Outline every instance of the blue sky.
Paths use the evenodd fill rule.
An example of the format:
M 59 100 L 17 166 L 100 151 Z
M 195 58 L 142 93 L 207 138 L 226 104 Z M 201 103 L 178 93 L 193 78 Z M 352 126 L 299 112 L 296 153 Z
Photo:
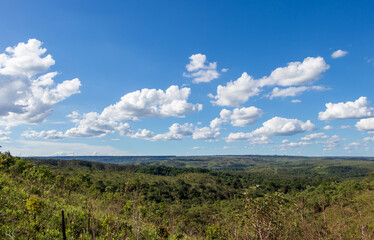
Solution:
M 374 156 L 374 29 L 374 3 L 370 1 L 116 1 L 2 1 L 0 20 L 0 146 L 16 155 L 189 155 L 244 154 L 334 155 Z

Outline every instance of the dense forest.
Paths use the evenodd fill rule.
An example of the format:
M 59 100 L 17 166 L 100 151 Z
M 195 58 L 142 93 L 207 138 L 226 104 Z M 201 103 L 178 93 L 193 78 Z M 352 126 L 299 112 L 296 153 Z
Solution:
M 8 152 L 0 153 L 0 239 L 62 239 L 62 211 L 64 211 L 64 221 L 67 239 L 374 239 L 374 188 L 373 159 L 326 159 L 322 158 L 284 157 L 223 156 L 182 158 L 170 156 L 163 159 L 138 158 L 139 162 L 120 164 L 96 162 L 84 160 L 69 160 L 30 158 L 24 159 L 13 156 Z

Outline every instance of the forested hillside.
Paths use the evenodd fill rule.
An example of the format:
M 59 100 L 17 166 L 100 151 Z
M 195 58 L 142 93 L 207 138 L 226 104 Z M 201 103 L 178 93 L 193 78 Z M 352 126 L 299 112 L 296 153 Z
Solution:
M 78 160 L 22 159 L 5 152 L 0 154 L 0 239 L 62 239 L 61 214 L 64 210 L 67 239 L 374 239 L 374 175 L 371 175 L 371 162 L 360 161 L 356 166 L 339 162 L 326 164 L 321 160 L 313 163 L 310 159 L 295 159 L 276 168 L 258 164 L 252 169 L 247 165 L 224 170 L 200 167 L 178 167 L 159 165 L 120 165 Z M 230 157 L 231 161 L 243 161 L 238 158 Z M 175 159 L 167 159 L 167 161 L 182 161 Z

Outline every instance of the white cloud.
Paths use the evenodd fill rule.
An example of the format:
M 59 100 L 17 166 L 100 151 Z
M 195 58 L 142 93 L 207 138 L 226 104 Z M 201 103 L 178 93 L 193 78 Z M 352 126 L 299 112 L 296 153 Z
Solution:
M 186 123 L 182 125 L 178 123 L 175 123 L 169 127 L 169 131 L 165 133 L 155 135 L 152 131 L 145 129 L 139 130 L 137 133 L 133 134 L 129 134 L 130 137 L 135 138 L 139 138 L 151 141 L 161 141 L 176 140 L 180 140 L 184 138 L 185 137 L 192 136 L 193 132 L 193 124 Z
M 374 136 L 372 137 L 367 137 L 363 139 L 361 140 L 366 143 L 373 142 L 374 142 Z
M 324 133 L 312 133 L 314 134 L 310 134 L 305 136 L 301 138 L 301 140 L 306 141 L 308 141 L 316 139 L 325 139 L 329 137 L 330 136 L 328 136 Z
M 134 134 L 133 135 L 129 135 L 133 138 L 138 138 L 143 139 L 152 140 L 153 136 L 154 138 L 154 133 L 151 131 L 146 129 L 142 129 L 140 130 Z
M 65 116 L 68 118 L 76 119 L 80 117 L 81 116 L 79 112 L 77 111 L 73 111 L 73 112 Z
M 327 108 L 325 112 L 320 112 L 319 115 L 319 119 L 322 120 L 351 119 L 364 118 L 366 118 L 374 116 L 374 108 L 370 107 L 366 97 L 362 96 L 354 102 L 350 101 L 349 101 L 345 103 L 341 102 L 336 104 L 332 103 L 326 103 L 326 108 Z
M 9 143 L 11 139 L 10 137 L 6 136 L 0 136 L 0 144 L 1 142 L 5 143 Z
M 366 62 L 374 66 L 374 59 L 373 58 L 365 57 L 363 58 L 367 61 Z
M 210 123 L 210 127 L 219 129 L 223 123 L 224 123 L 228 122 L 232 113 L 231 111 L 226 109 L 222 109 L 220 113 L 220 117 L 218 118 L 213 119 Z
M 28 130 L 30 131 L 26 131 L 21 135 L 28 138 L 35 138 L 52 139 L 60 139 L 64 137 L 64 133 L 60 131 L 53 130 L 37 132 L 32 130 Z
M 217 129 L 221 128 L 221 125 L 226 122 L 221 118 L 217 118 L 213 119 L 210 123 L 210 127 L 214 129 Z
M 247 141 L 252 145 L 260 145 L 269 144 L 273 143 L 269 137 L 267 136 L 256 136 L 252 133 L 247 133 L 239 132 L 237 133 L 230 133 L 226 139 L 226 142 L 230 142 Z
M 23 75 L 31 77 L 41 72 L 45 72 L 48 68 L 56 63 L 50 54 L 46 55 L 45 57 L 40 57 L 47 51 L 45 48 L 41 48 L 42 43 L 35 39 L 29 39 L 27 43 L 20 42 L 17 46 L 13 47 L 7 47 L 4 53 L 0 54 L 0 74 L 5 75 L 16 76 Z
M 184 137 L 191 136 L 193 133 L 193 125 L 188 123 L 183 124 L 183 125 L 176 123 L 173 124 L 173 125 L 169 127 L 169 132 L 162 134 L 155 135 L 151 140 L 156 141 L 163 140 L 161 141 L 172 140 L 180 140 L 184 138 Z
M 338 128 L 343 129 L 347 129 L 351 127 L 348 125 L 342 125 Z
M 250 139 L 249 140 L 250 144 L 253 145 L 260 145 L 269 144 L 273 143 L 269 137 L 265 136 L 256 136 L 258 137 L 254 137 Z
M 352 148 L 357 149 L 359 149 L 357 148 L 361 145 L 360 144 L 359 142 L 353 142 L 349 144 L 348 144 L 343 148 L 346 150 L 351 150 Z
M 216 139 L 220 136 L 220 132 L 216 129 L 213 129 L 208 127 L 204 127 L 202 128 L 195 128 L 195 129 L 193 133 L 193 139 L 204 139 L 209 140 Z
M 282 145 L 281 147 L 297 147 L 311 145 L 311 143 L 309 142 L 289 142 L 287 143 Z
M 285 136 L 292 135 L 303 132 L 307 131 L 311 131 L 316 129 L 315 125 L 310 122 L 310 120 L 304 122 L 300 120 L 296 119 L 288 119 L 279 117 L 275 117 L 265 122 L 264 122 L 262 127 L 255 130 L 253 132 L 254 135 L 280 136 Z
M 2 142 L 6 142 L 6 143 L 10 142 L 11 139 L 8 135 L 12 133 L 9 131 L 4 131 L 0 130 L 0 143 Z
M 193 124 L 189 123 L 186 123 L 182 125 L 178 123 L 174 123 L 173 125 L 169 127 L 169 131 L 165 133 L 155 135 L 154 133 L 148 130 L 144 129 L 140 130 L 134 134 L 129 134 L 130 137 L 135 138 L 139 138 L 151 141 L 159 141 L 178 140 L 182 140 L 183 138 L 192 136 L 193 139 L 201 139 L 210 140 L 219 138 L 220 133 L 218 129 L 213 129 L 208 127 L 204 127 L 200 128 L 196 127 L 194 128 Z
M 253 79 L 251 76 L 244 72 L 241 77 L 234 81 L 230 81 L 225 86 L 219 85 L 217 88 L 217 93 L 216 97 L 211 94 L 209 96 L 215 99 L 211 101 L 214 105 L 225 106 L 236 106 L 247 101 L 251 97 L 258 95 L 265 86 L 281 86 L 306 85 L 310 84 L 317 80 L 321 77 L 322 73 L 329 69 L 329 66 L 322 57 L 308 57 L 302 62 L 290 62 L 287 67 L 279 68 L 275 69 L 268 77 L 264 77 L 258 80 Z M 277 96 L 294 96 L 308 90 L 325 90 L 325 88 L 318 86 L 304 86 L 296 88 L 289 88 L 283 89 L 275 88 L 270 96 L 276 97 Z
M 345 145 L 344 149 L 347 150 L 357 149 L 356 150 L 361 146 L 366 146 L 368 149 L 368 144 L 374 142 L 374 137 L 366 137 L 358 141 L 353 142 L 349 144 Z
M 333 129 L 333 127 L 329 125 L 327 125 L 322 128 L 325 130 L 329 130 Z
M 355 125 L 358 130 L 362 131 L 366 131 L 370 133 L 374 133 L 374 118 L 368 118 L 366 119 L 362 119 L 355 124 L 357 125 Z
M 261 91 L 258 85 L 258 81 L 254 80 L 251 76 L 244 72 L 240 78 L 235 81 L 231 81 L 226 84 L 226 86 L 219 85 L 217 88 L 217 96 L 208 95 L 216 100 L 210 101 L 214 104 L 220 106 L 237 106 L 240 104 L 245 102 L 251 97 L 258 95 Z
M 322 57 L 307 57 L 301 62 L 290 62 L 287 67 L 281 67 L 276 69 L 271 73 L 269 77 L 264 77 L 266 78 L 261 79 L 262 85 L 277 85 L 282 86 L 303 85 L 310 84 L 319 79 L 322 73 L 329 69 L 329 65 L 326 63 Z
M 66 143 L 60 142 L 38 141 L 27 141 L 23 140 L 18 142 L 19 144 L 14 147 L 12 146 L 3 146 L 5 151 L 9 151 L 13 154 L 20 156 L 45 156 L 68 155 L 82 156 L 95 155 L 102 155 L 117 156 L 128 155 L 130 154 L 126 151 L 119 150 L 110 146 L 94 145 L 90 145 L 82 143 Z
M 203 147 L 199 147 L 196 146 L 191 148 L 193 150 L 200 150 L 205 149 Z
M 0 136 L 5 136 L 11 134 L 11 131 L 6 131 L 0 130 Z
M 334 135 L 332 136 L 324 142 L 323 141 L 324 146 L 323 151 L 330 151 L 340 146 L 340 142 L 346 139 L 341 138 L 337 135 Z
M 101 118 L 99 114 L 95 112 L 91 112 L 83 115 L 82 119 L 73 119 L 73 122 L 77 123 L 76 127 L 71 128 L 64 132 L 53 130 L 37 132 L 35 131 L 26 131 L 21 135 L 28 138 L 59 139 L 65 137 L 77 138 L 96 137 L 102 137 L 113 133 L 117 131 L 122 135 L 128 135 L 132 133 L 132 129 L 128 123 L 123 123 L 105 119 Z
M 223 71 L 223 73 L 228 71 L 230 69 L 226 68 L 222 68 L 221 71 L 222 73 Z
M 294 99 L 290 101 L 293 103 L 301 103 L 301 100 L 297 99 Z
M 320 86 L 302 86 L 298 87 L 290 87 L 281 89 L 277 87 L 276 86 L 268 96 L 271 100 L 272 99 L 276 97 L 282 97 L 295 96 L 299 95 L 304 92 L 312 90 L 321 91 L 327 90 L 327 88 Z
M 193 83 L 209 82 L 213 80 L 218 78 L 220 75 L 217 70 L 217 63 L 215 62 L 206 64 L 207 60 L 206 59 L 206 55 L 201 54 L 199 53 L 200 54 L 195 54 L 190 57 L 190 63 L 186 65 L 186 68 L 189 73 L 190 74 L 184 74 L 185 77 L 189 77 L 193 78 Z M 227 70 L 222 68 L 222 72 L 226 72 Z
M 253 134 L 250 132 L 246 133 L 242 132 L 239 132 L 235 133 L 230 133 L 226 139 L 227 142 L 245 141 L 248 141 L 252 139 L 253 138 Z
M 186 114 L 190 114 L 202 110 L 202 104 L 193 104 L 186 102 L 191 92 L 190 88 L 179 88 L 178 86 L 172 85 L 166 91 L 153 89 L 141 89 L 143 90 L 129 93 L 123 96 L 120 101 L 105 108 L 100 117 L 116 121 L 134 121 L 140 118 L 169 117 L 184 117 Z
M 230 116 L 231 124 L 234 126 L 244 126 L 255 123 L 260 116 L 262 116 L 262 110 L 252 106 L 251 107 L 244 108 L 246 107 L 240 108 L 236 108 L 232 111 L 232 115 Z
M 84 114 L 82 119 L 79 119 L 79 121 L 73 121 L 77 123 L 77 126 L 66 131 L 65 134 L 66 137 L 102 137 L 117 131 L 122 135 L 128 135 L 131 131 L 130 124 L 126 123 L 117 122 L 109 119 L 102 118 L 98 113 L 94 112 L 89 112 L 91 113 Z M 72 119 L 75 120 L 77 119 Z
M 338 58 L 343 57 L 349 53 L 346 51 L 344 51 L 340 49 L 336 51 L 331 54 L 331 57 L 334 58 Z
M 227 142 L 242 141 L 249 141 L 256 136 L 266 136 L 264 137 L 273 136 L 288 136 L 293 135 L 307 131 L 311 131 L 316 129 L 315 125 L 310 122 L 310 120 L 304 122 L 300 120 L 296 119 L 288 119 L 279 117 L 275 117 L 263 123 L 263 126 L 251 132 L 246 133 L 242 132 L 234 133 L 230 133 L 226 140 Z
M 102 137 L 115 132 L 135 138 L 142 138 L 154 141 L 159 140 L 172 140 L 178 139 L 178 133 L 173 132 L 178 125 L 173 125 L 170 133 L 154 135 L 148 130 L 143 130 L 134 134 L 129 124 L 122 121 L 137 120 L 140 118 L 163 117 L 184 117 L 184 114 L 191 113 L 202 110 L 202 105 L 188 103 L 187 100 L 190 93 L 190 88 L 185 88 L 179 89 L 179 86 L 170 86 L 166 91 L 153 89 L 144 89 L 126 94 L 122 97 L 120 101 L 105 108 L 101 114 L 94 112 L 87 113 L 82 115 L 75 111 L 66 116 L 72 118 L 72 122 L 76 123 L 76 126 L 68 130 L 63 134 L 58 135 L 58 137 Z M 51 138 L 44 132 L 35 132 L 32 134 L 25 133 L 25 137 Z
M 255 123 L 260 116 L 262 116 L 262 110 L 253 106 L 250 107 L 236 108 L 232 111 L 225 109 L 221 110 L 220 114 L 220 118 L 215 118 L 215 119 L 211 121 L 210 126 L 212 128 L 220 128 L 221 124 L 225 123 L 230 121 L 231 125 L 238 127 L 238 126 L 242 127 L 251 124 Z
M 81 85 L 79 79 L 67 80 L 56 85 L 53 79 L 57 74 L 57 72 L 51 72 L 40 75 L 56 64 L 51 55 L 43 56 L 47 50 L 41 47 L 42 43 L 35 39 L 31 39 L 26 43 L 20 43 L 16 46 L 6 48 L 6 53 L 0 54 L 0 125 L 8 127 L 16 126 L 22 124 L 27 124 L 40 123 L 52 112 L 54 105 L 74 94 L 79 93 L 79 89 Z

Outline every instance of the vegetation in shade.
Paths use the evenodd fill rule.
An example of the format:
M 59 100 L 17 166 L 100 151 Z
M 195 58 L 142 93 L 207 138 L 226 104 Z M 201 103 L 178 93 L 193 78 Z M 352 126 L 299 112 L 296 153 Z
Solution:
M 227 170 L 217 159 L 204 157 L 200 160 L 220 167 L 213 168 L 195 164 L 199 158 L 192 158 L 188 167 L 175 167 L 170 164 L 160 165 L 163 160 L 157 159 L 159 164 L 131 165 L 118 165 L 79 160 L 21 159 L 6 152 L 0 154 L 0 239 L 62 239 L 61 220 L 61 211 L 64 210 L 66 221 L 66 234 L 68 239 L 374 239 L 374 175 L 369 174 L 372 168 L 371 159 L 363 160 L 334 160 L 335 164 L 318 159 L 278 158 L 273 159 L 265 158 L 262 162 L 257 158 L 228 156 L 226 161 L 241 162 L 242 166 L 236 165 L 237 169 Z M 169 157 L 164 161 L 177 161 L 175 157 Z M 258 162 L 252 168 L 248 165 L 250 161 Z

